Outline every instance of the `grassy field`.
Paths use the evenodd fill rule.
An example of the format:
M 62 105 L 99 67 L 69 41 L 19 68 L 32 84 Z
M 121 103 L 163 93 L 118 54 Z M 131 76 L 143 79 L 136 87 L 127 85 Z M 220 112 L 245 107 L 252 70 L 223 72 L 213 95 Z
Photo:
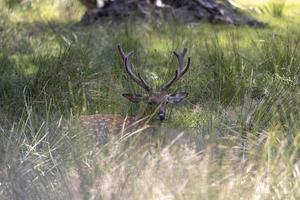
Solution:
M 0 199 L 183 199 L 290 199 L 300 199 L 300 10 L 300 3 L 296 1 L 270 1 L 259 3 L 243 0 L 235 2 L 250 15 L 268 23 L 266 28 L 256 29 L 244 26 L 236 27 L 231 25 L 202 23 L 187 25 L 173 22 L 129 20 L 118 24 L 109 21 L 101 26 L 82 27 L 77 24 L 85 10 L 77 1 L 65 0 L 38 1 L 32 0 L 19 5 L 12 1 L 0 1 Z M 171 78 L 177 65 L 171 51 L 187 47 L 192 61 L 191 69 L 175 86 L 173 91 L 187 91 L 190 95 L 181 105 L 169 106 L 166 122 L 143 131 L 126 140 L 112 138 L 108 144 L 96 147 L 92 134 L 85 131 L 77 122 L 80 115 L 100 113 L 104 114 L 137 115 L 145 105 L 134 105 L 121 97 L 122 92 L 144 92 L 124 75 L 116 48 L 120 42 L 127 51 L 132 49 L 136 51 L 133 61 L 137 70 L 153 85 L 158 85 Z

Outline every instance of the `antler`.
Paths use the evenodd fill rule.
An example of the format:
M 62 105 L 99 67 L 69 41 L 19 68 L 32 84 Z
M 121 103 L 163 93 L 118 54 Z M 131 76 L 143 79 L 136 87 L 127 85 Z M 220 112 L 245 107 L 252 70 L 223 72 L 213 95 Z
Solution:
M 120 54 L 126 71 L 130 78 L 136 82 L 139 85 L 147 91 L 151 91 L 152 89 L 147 82 L 143 79 L 139 73 L 137 75 L 133 72 L 132 67 L 129 61 L 129 57 L 135 53 L 132 51 L 127 54 L 126 55 L 120 45 L 119 45 L 117 46 Z
M 187 51 L 187 48 L 184 48 L 182 52 L 182 53 L 179 54 L 176 52 L 175 51 L 173 52 L 176 57 L 178 61 L 179 67 L 175 72 L 175 76 L 169 81 L 165 84 L 161 86 L 161 90 L 166 90 L 168 89 L 178 80 L 186 73 L 190 66 L 190 57 L 188 57 L 188 61 L 186 66 L 184 68 L 184 58 Z

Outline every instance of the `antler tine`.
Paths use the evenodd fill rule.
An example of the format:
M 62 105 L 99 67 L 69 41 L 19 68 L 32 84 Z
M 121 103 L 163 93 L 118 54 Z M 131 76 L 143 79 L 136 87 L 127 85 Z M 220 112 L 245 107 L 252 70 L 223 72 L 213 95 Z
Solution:
M 127 54 L 126 55 L 120 45 L 119 45 L 117 46 L 120 54 L 122 58 L 123 63 L 125 68 L 125 70 L 131 79 L 133 80 L 139 85 L 147 91 L 149 91 L 148 92 L 152 90 L 148 83 L 141 77 L 139 72 L 137 76 L 133 71 L 131 66 L 129 62 L 129 57 L 135 53 L 132 51 Z
M 166 90 L 168 89 L 178 80 L 186 73 L 190 66 L 190 57 L 188 57 L 187 65 L 184 68 L 184 58 L 187 51 L 187 48 L 184 48 L 182 52 L 182 53 L 179 54 L 176 52 L 175 51 L 173 52 L 176 57 L 178 61 L 179 66 L 177 70 L 175 72 L 175 76 L 169 81 L 161 87 L 161 90 Z
M 179 65 L 179 69 L 182 70 L 183 66 L 183 60 L 187 51 L 187 48 L 184 48 L 181 54 L 176 53 L 178 52 L 173 51 L 174 54 L 177 58 Z

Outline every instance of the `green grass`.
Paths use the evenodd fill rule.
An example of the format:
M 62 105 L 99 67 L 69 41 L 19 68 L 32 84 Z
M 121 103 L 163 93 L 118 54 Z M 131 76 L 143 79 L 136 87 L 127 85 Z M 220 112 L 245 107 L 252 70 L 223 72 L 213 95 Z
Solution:
M 204 23 L 189 26 L 172 22 L 128 21 L 120 24 L 108 23 L 101 26 L 81 27 L 73 24 L 81 17 L 83 9 L 77 2 L 67 1 L 52 1 L 51 5 L 37 1 L 28 1 L 25 7 L 13 3 L 8 6 L 3 4 L 0 11 L 0 193 L 0 199 L 171 199 L 300 199 L 300 167 L 300 97 L 300 32 L 297 25 L 300 21 L 299 13 L 295 12 L 300 5 L 287 3 L 280 18 L 269 12 L 262 13 L 256 17 L 269 23 L 265 29 L 256 29 L 221 24 L 213 25 Z M 100 113 L 105 114 L 137 115 L 145 105 L 133 105 L 121 96 L 122 92 L 144 92 L 124 75 L 116 48 L 120 42 L 126 51 L 135 50 L 133 61 L 137 70 L 155 87 L 172 77 L 177 65 L 171 52 L 187 46 L 192 62 L 191 70 L 173 87 L 173 91 L 188 91 L 189 97 L 181 104 L 168 107 L 166 123 L 148 130 L 144 130 L 124 141 L 118 137 L 114 138 L 106 145 L 95 147 L 94 137 L 77 123 L 79 115 Z

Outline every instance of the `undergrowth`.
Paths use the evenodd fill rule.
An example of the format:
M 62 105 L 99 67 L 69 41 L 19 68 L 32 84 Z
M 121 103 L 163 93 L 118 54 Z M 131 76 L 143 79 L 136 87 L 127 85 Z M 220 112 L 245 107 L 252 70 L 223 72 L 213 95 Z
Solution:
M 18 7 L 18 1 L 6 1 L 12 3 L 1 8 L 0 35 L 0 199 L 7 199 L 283 199 L 300 199 L 300 161 L 300 100 L 300 36 L 298 28 L 289 21 L 286 26 L 276 24 L 285 22 L 285 15 L 276 16 L 275 23 L 264 29 L 255 29 L 218 24 L 212 25 L 206 23 L 187 25 L 169 22 L 137 21 L 128 20 L 120 24 L 111 23 L 90 27 L 83 27 L 72 23 L 78 16 L 71 14 L 83 9 L 68 1 L 53 4 L 55 12 L 40 21 L 36 14 L 31 17 L 28 13 L 33 10 L 38 14 L 45 4 L 36 0 L 25 8 Z M 144 92 L 125 75 L 116 47 L 119 43 L 126 51 L 135 50 L 135 55 L 131 58 L 135 68 L 152 86 L 158 86 L 173 77 L 177 64 L 172 52 L 187 47 L 192 66 L 185 76 L 173 87 L 173 91 L 186 91 L 190 94 L 182 104 L 168 107 L 166 123 L 143 130 L 126 140 L 117 135 L 104 145 L 96 145 L 92 134 L 83 129 L 77 122 L 80 114 L 106 114 L 137 115 L 145 105 L 134 105 L 126 101 L 120 94 L 130 92 Z M 68 13 L 55 9 L 60 4 Z

